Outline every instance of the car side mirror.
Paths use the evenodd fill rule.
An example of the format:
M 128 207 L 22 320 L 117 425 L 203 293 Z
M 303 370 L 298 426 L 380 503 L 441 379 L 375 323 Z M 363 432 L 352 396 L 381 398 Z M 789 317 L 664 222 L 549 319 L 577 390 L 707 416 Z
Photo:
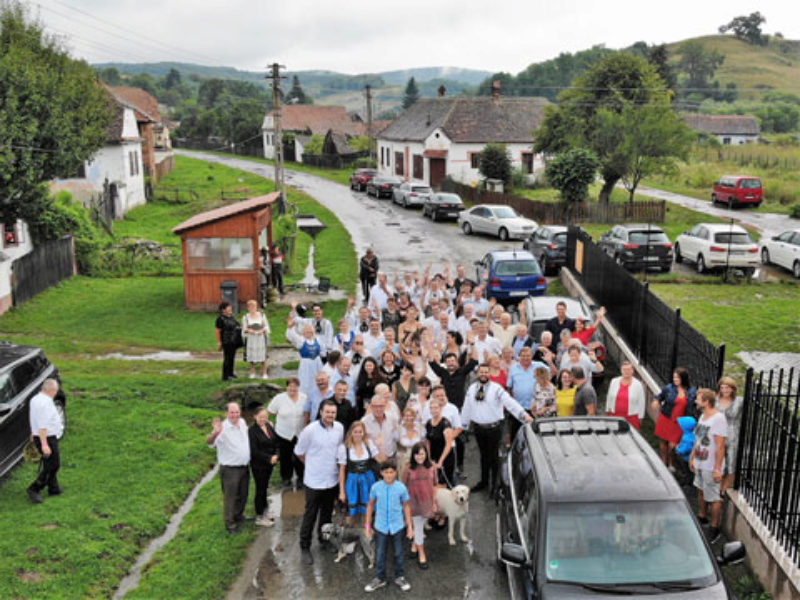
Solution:
M 480 261 L 476 261 L 472 264 L 474 264 L 474 266 L 478 266 L 478 267 L 482 266 L 482 263 Z
M 774 241 L 779 241 L 779 237 L 781 236 L 773 236 L 771 239 Z
M 746 555 L 746 548 L 741 541 L 732 541 L 724 544 L 721 555 L 717 557 L 717 560 L 720 565 L 726 565 L 738 562 L 744 559 Z
M 501 545 L 501 560 L 513 566 L 521 567 L 526 565 L 527 560 L 526 557 L 525 552 L 521 545 L 513 543 L 506 542 Z

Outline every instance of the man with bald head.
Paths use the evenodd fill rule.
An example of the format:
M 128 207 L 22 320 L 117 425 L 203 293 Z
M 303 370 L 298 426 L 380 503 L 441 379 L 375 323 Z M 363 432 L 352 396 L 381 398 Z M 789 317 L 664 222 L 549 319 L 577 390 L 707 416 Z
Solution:
M 216 449 L 223 497 L 223 515 L 227 531 L 232 534 L 240 534 L 240 527 L 244 519 L 244 514 L 249 488 L 249 475 L 250 449 L 247 425 L 241 415 L 240 406 L 235 402 L 229 402 L 226 408 L 226 417 L 223 421 L 214 417 L 212 433 L 206 438 L 206 443 L 211 447 Z
M 28 496 L 32 503 L 37 504 L 42 503 L 40 492 L 46 487 L 50 495 L 58 495 L 63 492 L 58 483 L 57 474 L 60 467 L 60 460 L 59 441 L 63 434 L 63 422 L 55 404 L 54 399 L 59 389 L 58 381 L 54 379 L 46 379 L 43 383 L 41 391 L 32 398 L 29 407 L 29 419 L 31 434 L 38 450 L 41 454 L 41 466 L 36 479 L 27 489 Z

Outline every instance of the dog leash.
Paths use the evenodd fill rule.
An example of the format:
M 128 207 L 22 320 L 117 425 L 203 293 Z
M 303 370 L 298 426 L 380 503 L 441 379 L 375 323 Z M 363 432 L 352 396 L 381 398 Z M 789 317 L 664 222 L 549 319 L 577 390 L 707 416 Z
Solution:
M 454 486 L 452 484 L 448 478 L 445 471 L 443 467 L 440 467 L 438 470 L 440 471 L 447 485 L 448 489 L 452 490 Z

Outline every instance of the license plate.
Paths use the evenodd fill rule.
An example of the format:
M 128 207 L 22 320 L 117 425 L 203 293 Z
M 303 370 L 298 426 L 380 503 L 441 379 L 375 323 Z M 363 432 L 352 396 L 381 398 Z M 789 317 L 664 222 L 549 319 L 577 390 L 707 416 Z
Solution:
M 528 295 L 528 291 L 513 291 L 509 293 L 509 296 L 517 297 L 520 296 L 524 296 Z
M 655 255 L 650 255 L 646 257 L 646 260 L 652 262 L 660 260 L 659 259 L 659 257 Z
M 730 253 L 731 255 L 736 254 L 743 254 L 746 252 L 743 250 L 730 250 Z

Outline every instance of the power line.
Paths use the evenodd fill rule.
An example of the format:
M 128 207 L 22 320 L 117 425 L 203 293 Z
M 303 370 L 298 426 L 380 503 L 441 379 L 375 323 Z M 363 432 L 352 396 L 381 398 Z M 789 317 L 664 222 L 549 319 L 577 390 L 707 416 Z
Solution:
M 130 52 L 129 50 L 116 47 L 109 46 L 100 42 L 83 38 L 74 34 L 49 26 L 48 27 L 51 31 L 61 35 L 70 40 L 77 40 L 81 42 L 85 45 L 93 46 L 94 48 L 105 51 L 117 56 L 121 55 L 138 60 L 143 60 L 148 62 L 152 59 Z
M 33 152 L 46 153 L 52 154 L 59 152 L 59 150 L 51 149 L 47 149 L 27 146 L 23 146 L 11 144 L 4 144 L 0 143 L 0 148 L 6 148 L 16 150 L 25 150 Z

